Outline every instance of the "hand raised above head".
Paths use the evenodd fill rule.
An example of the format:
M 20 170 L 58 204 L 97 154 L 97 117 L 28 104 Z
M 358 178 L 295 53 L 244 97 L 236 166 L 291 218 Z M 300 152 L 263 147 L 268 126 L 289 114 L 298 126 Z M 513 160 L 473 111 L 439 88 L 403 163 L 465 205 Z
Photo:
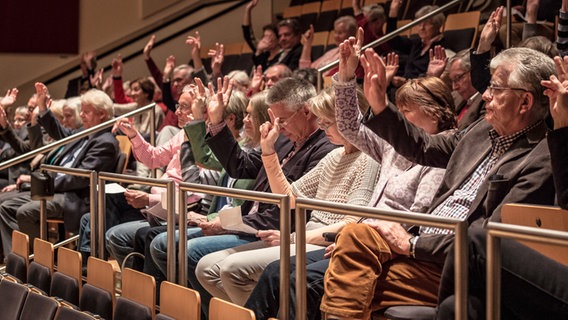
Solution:
M 367 49 L 361 57 L 361 63 L 363 66 L 365 72 L 364 85 L 364 93 L 370 104 L 372 111 L 375 115 L 383 111 L 387 105 L 387 100 L 386 91 L 387 87 L 385 66 L 383 61 L 373 49 Z
M 226 75 L 223 79 L 219 77 L 217 80 L 217 92 L 213 95 L 212 95 L 207 108 L 207 111 L 209 118 L 210 123 L 214 124 L 218 124 L 224 121 L 224 112 L 231 96 L 233 88 L 232 79 L 231 81 Z M 215 92 L 211 83 L 209 83 L 209 88 L 210 92 Z
M 443 73 L 446 67 L 448 59 L 445 52 L 445 48 L 441 46 L 437 45 L 429 50 L 429 62 L 427 70 L 427 75 L 431 76 L 440 77 Z
M 17 88 L 15 88 L 7 90 L 6 95 L 0 99 L 0 107 L 6 107 L 11 105 L 16 101 L 18 93 L 19 92 Z
M 392 80 L 396 74 L 399 68 L 399 56 L 395 52 L 391 52 L 387 54 L 385 67 L 386 79 L 387 87 L 391 82 Z
M 121 77 L 123 72 L 123 63 L 121 54 L 119 53 L 112 61 L 111 66 L 112 64 L 112 73 L 113 77 Z
M 36 102 L 40 112 L 42 112 L 46 111 L 51 102 L 51 98 L 49 94 L 48 89 L 44 84 L 40 82 L 36 82 L 35 84 L 36 94 Z
M 154 35 L 152 35 L 149 40 L 147 44 L 145 46 L 143 50 L 143 54 L 145 59 L 148 60 L 151 58 L 151 52 L 155 43 L 156 36 Z
M 339 67 L 338 74 L 339 80 L 344 82 L 349 81 L 355 77 L 355 73 L 358 66 L 361 53 L 361 49 L 364 35 L 364 32 L 362 28 L 358 28 L 357 33 L 357 37 L 351 37 L 339 45 L 340 56 L 339 63 Z
M 479 53 L 483 53 L 489 51 L 493 42 L 496 38 L 499 32 L 501 25 L 503 14 L 504 7 L 500 5 L 496 10 L 492 12 L 480 35 L 478 46 L 476 51 Z

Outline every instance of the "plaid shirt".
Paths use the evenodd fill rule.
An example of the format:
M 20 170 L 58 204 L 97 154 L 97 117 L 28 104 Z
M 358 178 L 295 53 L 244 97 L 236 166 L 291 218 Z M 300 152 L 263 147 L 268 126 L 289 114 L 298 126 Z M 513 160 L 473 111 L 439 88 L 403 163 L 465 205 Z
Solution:
M 515 133 L 507 136 L 499 136 L 495 130 L 490 130 L 489 134 L 492 144 L 491 152 L 485 158 L 469 178 L 465 180 L 461 186 L 454 191 L 455 192 L 433 210 L 431 214 L 438 216 L 465 220 L 466 217 L 481 185 L 485 180 L 487 174 L 493 167 L 499 159 L 510 147 L 515 141 L 539 124 L 538 122 Z M 433 234 L 452 234 L 453 230 L 430 227 L 421 227 L 420 233 Z

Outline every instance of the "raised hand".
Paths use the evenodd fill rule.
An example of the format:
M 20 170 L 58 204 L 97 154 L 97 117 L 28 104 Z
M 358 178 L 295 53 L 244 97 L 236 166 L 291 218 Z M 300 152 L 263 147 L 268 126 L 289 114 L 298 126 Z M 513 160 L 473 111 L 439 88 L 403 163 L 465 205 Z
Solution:
M 549 97 L 550 107 L 550 112 L 554 121 L 554 128 L 557 129 L 565 127 L 568 127 L 568 81 L 566 71 L 568 68 L 568 57 L 560 58 L 562 57 L 555 57 L 554 60 L 555 60 L 558 76 L 552 75 L 549 80 L 544 80 L 540 83 L 546 88 L 544 94 Z
M 281 128 L 280 118 L 274 116 L 272 110 L 268 109 L 268 113 L 272 122 L 266 122 L 260 125 L 260 136 L 261 140 L 260 142 L 262 153 L 262 155 L 270 155 L 276 153 L 274 145 L 279 136 Z
M 8 121 L 6 113 L 3 107 L 0 107 L 0 125 L 2 128 L 3 129 L 7 128 L 9 125 L 9 121 Z
M 267 246 L 276 246 L 280 245 L 280 231 L 278 230 L 259 230 L 256 235 L 260 238 L 260 240 L 264 242 Z
M 476 49 L 477 53 L 483 53 L 489 51 L 493 42 L 498 35 L 502 20 L 502 16 L 504 8 L 503 6 L 499 6 L 496 10 L 492 12 L 481 33 L 477 50 Z
M 51 104 L 51 100 L 48 89 L 47 88 L 44 84 L 40 82 L 36 82 L 35 84 L 36 94 L 36 102 L 39 109 L 39 112 L 43 112 L 47 110 L 49 105 Z
M 191 53 L 190 51 L 192 57 L 198 56 L 200 55 L 201 45 L 201 40 L 200 35 L 198 31 L 196 31 L 194 36 L 188 36 L 185 42 L 186 44 L 190 46 L 191 50 Z
M 392 80 L 396 74 L 399 68 L 399 56 L 395 52 L 391 52 L 387 54 L 386 61 L 385 69 L 386 75 L 386 79 L 387 87 L 391 82 Z
M 147 44 L 145 46 L 143 50 L 143 55 L 145 60 L 150 60 L 151 58 L 151 52 L 155 43 L 156 36 L 154 35 L 152 35 L 149 40 Z
M 103 76 L 104 70 L 105 69 L 101 68 L 96 73 L 91 76 L 90 77 L 90 82 L 93 88 L 101 89 L 103 84 Z
M 15 88 L 7 90 L 6 95 L 0 99 L 0 107 L 2 107 L 4 108 L 11 105 L 16 101 L 18 93 L 19 92 L 17 88 Z
M 166 57 L 166 61 L 163 72 L 163 76 L 164 82 L 166 82 L 170 81 L 171 76 L 172 76 L 176 61 L 175 56 L 171 55 L 167 58 Z
M 115 77 L 121 77 L 122 75 L 123 69 L 123 65 L 122 58 L 121 54 L 118 54 L 112 61 L 111 66 L 112 64 L 112 76 Z
M 233 85 L 231 80 L 225 75 L 224 79 L 218 78 L 217 81 L 217 93 L 211 96 L 207 109 L 207 111 L 210 123 L 214 124 L 218 124 L 225 120 L 224 119 L 223 115 L 232 93 Z M 209 88 L 210 92 L 215 92 L 211 83 L 209 83 Z
M 207 120 L 207 92 L 201 80 L 196 77 L 195 79 L 196 85 L 193 89 L 188 91 L 188 93 L 193 101 L 191 106 L 193 118 L 195 120 Z
M 437 45 L 429 50 L 429 62 L 427 70 L 427 75 L 431 76 L 440 77 L 444 71 L 446 67 L 448 59 L 445 53 L 444 47 Z
M 133 139 L 134 138 L 138 135 L 138 131 L 130 122 L 128 118 L 121 118 L 116 121 L 111 132 L 116 133 L 118 129 L 119 130 L 126 135 L 129 139 Z
M 210 49 L 207 56 L 211 57 L 211 64 L 212 74 L 216 75 L 220 75 L 221 73 L 221 67 L 224 60 L 224 45 L 219 43 L 215 43 L 215 49 Z
M 252 91 L 253 94 L 261 91 L 262 86 L 264 78 L 263 74 L 263 70 L 261 65 L 258 65 L 254 70 L 252 80 L 251 78 L 251 83 L 250 87 Z
M 311 46 L 313 42 L 314 36 L 314 28 L 312 24 L 310 24 L 309 29 L 304 32 L 302 36 L 305 41 L 304 45 L 308 44 L 307 45 Z
M 258 0 L 252 0 L 246 5 L 246 9 L 248 10 L 252 10 L 255 6 L 256 8 L 256 6 L 258 2 Z
M 387 89 L 385 66 L 382 60 L 373 49 L 367 49 L 361 57 L 361 63 L 363 66 L 365 72 L 364 83 L 364 93 L 370 104 L 372 111 L 375 115 L 383 111 L 387 107 L 386 87 Z
M 361 50 L 364 34 L 363 28 L 359 27 L 357 31 L 357 37 L 350 37 L 339 45 L 339 51 L 340 55 L 339 62 L 339 67 L 338 76 L 340 81 L 345 82 L 352 80 L 355 76 L 355 72 L 358 66 L 361 54 Z

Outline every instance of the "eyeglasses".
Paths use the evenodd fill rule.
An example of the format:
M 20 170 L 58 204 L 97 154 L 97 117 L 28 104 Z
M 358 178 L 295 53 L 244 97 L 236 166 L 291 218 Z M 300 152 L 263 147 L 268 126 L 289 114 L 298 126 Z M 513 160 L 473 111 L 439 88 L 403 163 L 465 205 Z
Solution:
M 180 111 L 186 111 L 191 110 L 191 107 L 184 104 L 180 104 L 178 102 L 175 106 L 176 111 L 177 110 L 180 109 Z
M 489 95 L 492 99 L 496 90 L 499 91 L 509 90 L 518 91 L 523 91 L 527 92 L 528 90 L 521 88 L 505 87 L 493 85 L 491 85 L 487 87 L 487 88 Z
M 283 121 L 282 118 L 280 123 L 282 127 L 285 127 L 289 125 L 291 120 L 303 109 L 301 108 L 300 108 L 289 117 Z
M 470 72 L 465 72 L 452 79 L 450 79 L 451 83 L 454 84 L 459 82 Z
M 326 131 L 332 126 L 337 123 L 335 121 L 331 122 L 325 122 L 318 119 L 317 122 L 318 127 L 322 130 Z

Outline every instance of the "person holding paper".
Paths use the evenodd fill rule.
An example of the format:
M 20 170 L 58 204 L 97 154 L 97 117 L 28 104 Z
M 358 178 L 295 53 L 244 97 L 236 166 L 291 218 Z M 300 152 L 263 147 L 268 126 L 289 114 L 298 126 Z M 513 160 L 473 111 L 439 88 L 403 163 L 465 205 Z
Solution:
M 296 197 L 305 197 L 364 206 L 369 202 L 381 168 L 378 163 L 343 138 L 337 127 L 334 110 L 335 96 L 332 89 L 327 89 L 308 101 L 308 105 L 312 113 L 318 117 L 318 127 L 322 129 L 333 144 L 344 146 L 333 150 L 305 175 L 292 183 L 287 180 L 278 160 L 274 145 L 279 135 L 281 122 L 279 118 L 273 119 L 273 123 L 267 122 L 261 126 L 261 139 L 262 159 L 272 192 L 290 195 L 292 207 Z M 203 287 L 213 295 L 240 305 L 244 305 L 258 278 L 267 264 L 279 259 L 280 230 L 261 230 L 256 234 L 261 240 L 237 247 L 212 253 L 202 258 L 197 265 L 196 276 Z M 307 251 L 320 249 L 329 244 L 321 235 L 325 232 L 337 232 L 348 223 L 354 223 L 359 219 L 355 216 L 349 216 L 320 211 L 313 211 L 307 226 Z M 366 112 L 367 104 L 361 104 L 362 112 Z M 291 242 L 294 243 L 295 234 L 291 234 Z

